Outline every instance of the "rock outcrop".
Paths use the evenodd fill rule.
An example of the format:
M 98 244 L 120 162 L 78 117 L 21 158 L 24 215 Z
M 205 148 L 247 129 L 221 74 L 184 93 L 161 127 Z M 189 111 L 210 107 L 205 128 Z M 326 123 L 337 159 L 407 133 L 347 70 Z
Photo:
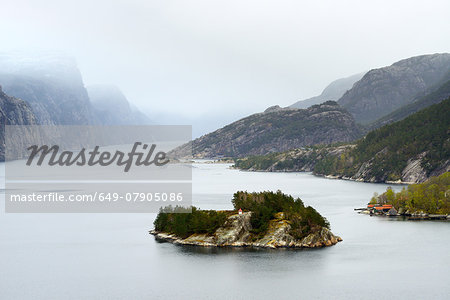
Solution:
M 328 229 L 324 227 L 318 229 L 301 239 L 294 238 L 290 233 L 291 226 L 290 222 L 285 219 L 283 213 L 277 213 L 274 219 L 269 221 L 268 230 L 262 238 L 257 239 L 253 239 L 250 231 L 252 227 L 250 222 L 251 212 L 245 212 L 242 214 L 236 214 L 229 216 L 224 225 L 217 229 L 215 233 L 211 235 L 205 234 L 194 234 L 186 238 L 181 238 L 171 234 L 155 231 L 149 231 L 158 239 L 182 245 L 187 245 L 211 247 L 247 247 L 270 248 L 282 248 L 286 247 L 293 248 L 316 248 L 334 245 L 343 240 L 340 237 L 336 236 Z
M 404 182 L 413 183 L 419 183 L 424 182 L 428 178 L 427 173 L 423 168 L 422 166 L 422 162 L 424 157 L 426 153 L 421 153 L 418 157 L 409 159 L 407 162 L 407 166 L 403 169 L 402 174 L 402 178 L 400 179 Z

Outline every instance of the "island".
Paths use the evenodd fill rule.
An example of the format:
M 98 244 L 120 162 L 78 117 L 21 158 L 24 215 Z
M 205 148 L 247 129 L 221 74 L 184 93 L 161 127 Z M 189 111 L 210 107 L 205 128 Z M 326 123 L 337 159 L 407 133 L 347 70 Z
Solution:
M 284 194 L 280 191 L 274 192 L 269 191 L 256 193 L 251 193 L 239 191 L 234 194 L 232 201 L 234 209 L 226 211 L 200 210 L 195 207 L 185 208 L 171 206 L 161 209 L 154 222 L 155 229 L 150 232 L 156 239 L 171 242 L 175 244 L 211 247 L 245 247 L 268 248 L 317 248 L 335 245 L 342 240 L 339 236 L 335 236 L 330 230 L 330 226 L 327 220 L 323 217 L 311 206 L 305 206 L 300 198 L 295 199 L 291 196 Z

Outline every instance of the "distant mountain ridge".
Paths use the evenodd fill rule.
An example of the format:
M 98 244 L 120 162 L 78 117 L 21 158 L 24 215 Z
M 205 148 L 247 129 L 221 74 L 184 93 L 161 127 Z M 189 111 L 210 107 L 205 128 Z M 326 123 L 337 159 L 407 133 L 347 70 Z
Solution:
M 244 118 L 195 140 L 173 151 L 179 156 L 190 153 L 191 148 L 194 157 L 203 158 L 208 158 L 224 156 L 229 157 L 241 157 L 249 155 L 257 155 L 282 151 L 314 144 L 327 144 L 339 142 L 349 142 L 359 137 L 361 133 L 352 116 L 335 102 L 329 101 L 320 105 L 316 105 L 306 109 L 283 109 L 274 107 L 267 112 L 255 114 Z
M 365 73 L 364 72 L 356 74 L 351 76 L 339 79 L 332 82 L 324 89 L 320 95 L 310 98 L 303 100 L 298 101 L 288 107 L 293 108 L 301 108 L 299 109 L 307 108 L 313 105 L 320 104 L 330 100 L 334 101 L 338 101 L 344 94 L 348 90 L 352 88 L 353 84 L 359 80 L 363 77 Z
M 398 61 L 390 66 L 371 70 L 364 75 L 359 81 L 338 100 L 338 103 L 345 108 L 354 116 L 357 123 L 368 124 L 393 112 L 401 107 L 412 103 L 417 96 L 424 93 L 434 86 L 443 81 L 448 77 L 450 70 L 450 53 L 444 53 L 442 54 L 422 55 Z
M 369 71 L 364 76 L 358 74 L 342 80 L 337 80 L 324 90 L 321 96 L 326 97 L 336 91 L 344 93 L 337 102 L 330 101 L 319 105 L 314 105 L 307 109 L 296 109 L 292 107 L 281 108 L 277 105 L 269 107 L 264 113 L 255 114 L 232 123 L 209 134 L 205 135 L 176 150 L 188 152 L 191 148 L 194 156 L 199 158 L 228 157 L 242 158 L 246 156 L 263 155 L 290 150 L 307 146 L 328 144 L 340 142 L 353 141 L 362 136 L 358 122 L 366 126 L 363 130 L 372 129 L 401 120 L 420 110 L 445 99 L 447 92 L 446 82 L 450 73 L 450 53 L 417 56 L 399 61 L 390 66 Z M 320 101 L 325 98 L 317 97 L 301 104 L 306 106 L 313 101 Z M 335 153 L 342 153 L 343 149 L 336 149 Z M 310 117 L 321 115 L 313 121 Z M 325 109 L 318 114 L 313 111 Z
M 111 85 L 95 85 L 87 87 L 88 94 L 90 99 L 96 116 L 101 124 L 108 125 L 145 125 L 151 123 L 150 119 L 144 114 L 130 104 L 125 96 L 117 86 Z

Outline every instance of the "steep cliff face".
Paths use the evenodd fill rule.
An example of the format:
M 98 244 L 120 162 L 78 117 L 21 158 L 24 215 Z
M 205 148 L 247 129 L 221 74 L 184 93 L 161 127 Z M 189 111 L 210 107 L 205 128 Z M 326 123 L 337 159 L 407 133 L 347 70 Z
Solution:
M 424 55 L 402 60 L 387 67 L 372 70 L 365 74 L 362 79 L 355 83 L 353 87 L 342 96 L 337 102 L 347 109 L 355 118 L 358 123 L 367 124 L 387 115 L 397 109 L 414 101 L 415 97 L 422 92 L 432 87 L 444 79 L 443 77 L 448 76 L 450 69 L 450 54 L 446 53 L 442 54 Z
M 270 220 L 266 234 L 261 238 L 254 240 L 251 233 L 252 226 L 250 221 L 251 217 L 251 212 L 246 212 L 240 215 L 238 214 L 230 215 L 224 225 L 216 230 L 215 234 L 194 234 L 184 239 L 171 234 L 155 231 L 149 231 L 158 239 L 172 242 L 176 244 L 212 247 L 248 247 L 271 248 L 280 248 L 284 247 L 297 248 L 316 248 L 334 245 L 343 240 L 339 237 L 334 235 L 331 231 L 326 228 L 319 228 L 302 239 L 296 239 L 290 234 L 291 226 L 290 222 L 285 219 L 283 213 L 276 214 L 275 219 Z
M 360 130 L 349 113 L 334 102 L 330 101 L 323 104 L 314 106 L 307 109 L 271 109 L 264 113 L 255 114 L 228 125 L 223 128 L 199 138 L 175 150 L 176 154 L 189 153 L 191 146 L 194 157 L 215 157 L 219 156 L 240 157 L 251 155 L 259 155 L 287 150 L 315 144 L 328 144 L 338 142 L 348 142 L 354 140 L 360 136 Z
M 36 118 L 31 109 L 27 103 L 21 100 L 7 95 L 2 91 L 2 87 L 0 85 L 0 124 L 9 125 L 31 125 L 36 124 Z M 0 161 L 4 161 L 5 156 L 5 133 L 2 125 L 0 132 Z
M 346 91 L 351 89 L 355 82 L 361 79 L 365 73 L 360 73 L 344 78 L 338 79 L 330 83 L 323 91 L 320 95 L 307 99 L 298 101 L 288 107 L 302 109 L 307 108 L 313 105 L 320 104 L 329 100 L 336 101 L 342 97 Z
M 143 125 L 151 123 L 148 117 L 137 109 L 131 106 L 124 94 L 120 90 L 118 87 L 111 85 L 96 85 L 87 87 L 88 94 L 94 109 L 95 114 L 100 123 L 107 125 Z
M 99 123 L 95 119 L 90 101 L 79 71 L 74 60 L 65 56 L 51 53 L 31 55 L 20 53 L 0 54 L 0 83 L 7 94 L 21 99 L 28 102 L 36 116 L 38 124 L 74 124 L 78 125 Z

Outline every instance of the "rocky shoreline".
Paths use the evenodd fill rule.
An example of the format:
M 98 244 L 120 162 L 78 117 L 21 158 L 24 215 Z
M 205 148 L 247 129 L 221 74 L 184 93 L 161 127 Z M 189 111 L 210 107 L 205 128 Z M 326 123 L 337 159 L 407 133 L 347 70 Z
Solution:
M 352 181 L 356 182 L 375 183 L 381 183 L 397 185 L 408 185 L 417 183 L 415 182 L 407 182 L 399 180 L 395 181 L 390 181 L 386 180 L 381 182 L 373 180 L 366 180 L 362 178 L 354 178 L 341 175 L 342 176 L 327 175 L 315 173 L 311 169 L 305 170 L 271 170 L 261 169 L 263 170 L 255 169 L 241 169 L 234 166 L 230 166 L 230 169 L 234 169 L 243 172 L 252 172 L 275 173 L 306 173 L 314 176 L 328 179 L 332 179 Z
M 343 240 L 339 236 L 335 236 L 330 230 L 324 227 L 318 229 L 301 239 L 294 238 L 290 233 L 291 226 L 285 218 L 283 213 L 277 213 L 274 219 L 269 221 L 268 229 L 265 235 L 261 238 L 255 240 L 250 232 L 251 228 L 250 218 L 252 212 L 243 212 L 245 213 L 230 215 L 222 228 L 218 228 L 214 234 L 194 234 L 186 238 L 182 238 L 172 234 L 153 230 L 149 232 L 157 239 L 181 245 L 186 245 L 208 247 L 237 247 L 274 248 L 320 248 L 334 245 Z

